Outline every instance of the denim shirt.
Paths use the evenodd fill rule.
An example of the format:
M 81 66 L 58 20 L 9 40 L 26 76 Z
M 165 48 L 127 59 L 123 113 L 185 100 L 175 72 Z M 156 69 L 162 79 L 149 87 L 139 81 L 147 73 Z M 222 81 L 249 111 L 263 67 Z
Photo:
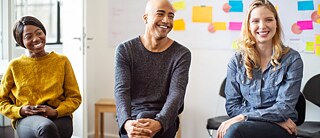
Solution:
M 299 53 L 291 48 L 288 53 L 283 56 L 279 62 L 282 63 L 275 68 L 269 63 L 265 71 L 263 72 L 259 69 L 253 69 L 253 78 L 249 79 L 246 74 L 244 63 L 242 56 L 239 51 L 233 56 L 228 65 L 226 87 L 225 86 L 226 100 L 226 110 L 229 116 L 232 117 L 242 114 L 248 117 L 248 120 L 275 122 L 282 122 L 290 118 L 295 122 L 297 119 L 297 114 L 295 107 L 299 97 L 302 77 L 303 75 L 303 63 Z

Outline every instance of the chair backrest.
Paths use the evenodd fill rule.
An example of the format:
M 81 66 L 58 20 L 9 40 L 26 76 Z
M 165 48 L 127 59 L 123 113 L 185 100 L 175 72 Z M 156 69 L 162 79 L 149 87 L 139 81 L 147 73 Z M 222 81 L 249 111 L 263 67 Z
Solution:
M 225 91 L 226 79 L 225 77 L 220 87 L 219 95 L 225 98 L 226 98 Z
M 314 76 L 308 80 L 303 89 L 303 91 L 302 91 L 306 99 L 312 103 L 318 106 L 319 108 L 320 106 L 320 74 L 318 74 Z
M 296 111 L 297 109 L 298 115 L 298 120 L 295 122 L 297 126 L 301 125 L 301 123 L 302 125 L 305 119 L 306 103 L 304 95 L 300 92 L 300 95 L 297 103 L 295 107 Z

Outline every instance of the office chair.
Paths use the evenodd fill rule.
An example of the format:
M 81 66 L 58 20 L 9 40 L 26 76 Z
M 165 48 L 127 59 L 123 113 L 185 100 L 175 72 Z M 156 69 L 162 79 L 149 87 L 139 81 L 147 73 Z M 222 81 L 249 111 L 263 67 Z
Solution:
M 207 127 L 206 125 L 210 138 L 213 138 L 213 131 L 218 129 L 221 123 L 229 119 L 230 117 L 227 115 L 223 115 L 225 116 L 219 116 L 211 118 L 210 117 L 207 121 Z M 225 92 L 226 78 L 225 78 L 222 83 L 220 87 L 219 95 L 222 97 L 226 98 Z
M 319 107 L 320 107 L 320 74 L 318 74 L 308 80 L 303 89 L 303 91 L 302 91 L 305 96 L 306 100 L 307 100 Z M 298 129 L 298 137 L 309 138 L 320 138 L 320 121 L 305 121 L 302 125 L 298 126 L 297 131 Z
M 211 118 L 210 117 L 207 121 L 207 127 L 206 125 L 210 138 L 213 138 L 213 131 L 218 129 L 222 122 L 226 121 L 227 120 L 231 118 L 227 115 L 223 116 L 219 116 Z M 298 120 L 295 122 L 297 126 L 298 126 L 304 123 L 305 118 L 306 102 L 304 95 L 301 93 L 300 93 L 298 101 L 295 107 L 298 113 Z M 224 93 L 226 80 L 225 78 L 222 84 L 221 83 L 219 95 L 225 98 L 225 91 Z M 320 81 L 320 80 L 318 81 L 319 83 Z M 320 101 L 317 102 L 320 103 Z M 320 88 L 320 85 L 319 86 Z

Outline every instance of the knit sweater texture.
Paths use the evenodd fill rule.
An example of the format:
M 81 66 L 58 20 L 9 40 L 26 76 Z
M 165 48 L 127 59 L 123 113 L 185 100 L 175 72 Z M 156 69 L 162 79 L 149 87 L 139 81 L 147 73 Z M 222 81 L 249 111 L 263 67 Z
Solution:
M 47 105 L 57 110 L 58 114 L 58 117 L 69 116 L 78 108 L 81 103 L 81 97 L 75 75 L 70 62 L 66 56 L 52 52 L 45 56 L 38 58 L 31 58 L 23 55 L 11 61 L 1 81 L 0 92 L 0 113 L 12 119 L 12 125 L 15 126 L 16 119 L 22 118 L 19 111 L 25 105 Z
M 169 48 L 162 52 L 151 52 L 144 47 L 139 37 L 133 39 L 119 45 L 116 50 L 115 77 L 115 96 L 117 112 L 117 118 L 120 129 L 120 133 L 125 133 L 123 127 L 126 120 L 131 119 L 135 119 L 136 116 L 144 112 L 155 112 L 157 113 L 154 119 L 159 121 L 161 123 L 163 132 L 167 131 L 177 118 L 178 115 L 183 109 L 185 93 L 188 81 L 188 76 L 191 59 L 191 52 L 185 47 L 175 41 L 173 43 Z

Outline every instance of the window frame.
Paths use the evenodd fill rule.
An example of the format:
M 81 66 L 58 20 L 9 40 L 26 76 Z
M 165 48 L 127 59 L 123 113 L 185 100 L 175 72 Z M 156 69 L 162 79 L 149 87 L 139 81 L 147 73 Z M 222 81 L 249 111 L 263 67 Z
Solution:
M 57 32 L 56 36 L 55 41 L 46 42 L 46 45 L 61 45 L 62 47 L 63 42 L 61 40 L 62 36 L 61 38 L 61 17 L 60 10 L 61 12 L 60 6 L 61 8 L 61 4 L 60 0 L 56 0 L 57 4 L 55 8 L 57 9 L 56 15 L 57 13 L 57 20 L 56 18 L 57 22 L 56 23 L 57 27 L 56 32 Z M 13 8 L 16 9 L 17 3 L 16 5 L 15 3 Z M 16 18 L 20 18 L 21 17 L 16 17 L 18 15 L 14 15 Z M 14 11 L 14 14 L 16 14 L 16 11 Z M 17 47 L 20 45 L 16 44 Z M 15 1 L 17 0 L 13 0 Z M 48 36 L 47 37 L 48 39 Z
M 0 61 L 1 65 L 0 70 L 0 75 L 4 73 L 10 60 L 23 54 L 27 52 L 26 49 L 23 48 L 17 45 L 13 38 L 12 31 L 14 24 L 19 17 L 17 17 L 16 10 L 17 1 L 15 0 L 0 0 L 2 6 L 0 9 L 3 12 L 0 12 L 2 14 L 0 18 L 2 18 L 2 24 L 0 24 L 2 29 L 2 43 L 0 40 L 0 47 L 1 45 L 0 53 L 1 51 L 0 57 Z M 61 34 L 61 15 L 60 11 L 61 1 L 57 0 L 53 2 L 57 2 L 56 6 L 53 7 L 58 9 L 55 11 L 57 12 L 56 27 L 53 29 L 57 29 L 56 32 L 56 37 L 51 37 L 53 41 L 49 42 L 47 40 L 46 46 L 47 44 L 46 49 L 49 51 L 53 50 L 62 52 L 63 47 L 62 43 L 63 45 Z M 1 57 L 3 55 L 7 56 L 5 58 Z M 7 47 L 5 48 L 1 48 L 5 46 Z M 21 14 L 24 15 L 26 14 Z

